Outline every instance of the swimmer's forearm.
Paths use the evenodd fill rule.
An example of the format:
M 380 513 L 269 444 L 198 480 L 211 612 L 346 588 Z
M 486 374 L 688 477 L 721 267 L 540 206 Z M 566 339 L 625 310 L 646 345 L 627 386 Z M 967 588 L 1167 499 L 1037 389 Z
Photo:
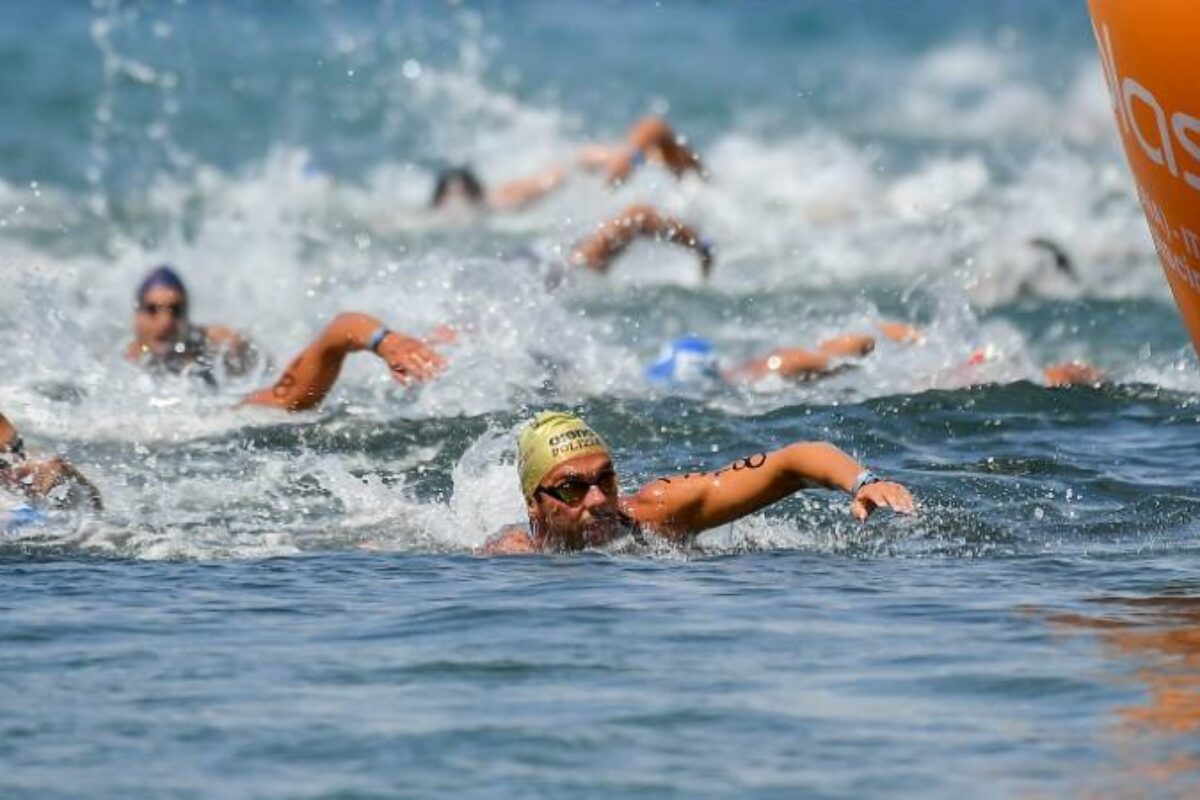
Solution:
M 502 210 L 516 210 L 533 203 L 560 186 L 565 181 L 566 173 L 561 167 L 555 166 L 527 178 L 512 181 L 496 188 L 488 193 L 488 204 L 494 208 Z
M 370 349 L 372 337 L 382 328 L 387 328 L 380 320 L 367 314 L 356 312 L 343 312 L 332 320 L 322 334 L 322 341 L 335 353 L 346 354 Z
M 629 513 L 642 524 L 668 537 L 686 537 L 730 522 L 758 511 L 796 492 L 814 485 L 850 492 L 863 467 L 833 445 L 822 443 L 797 443 L 776 451 L 755 454 L 738 460 L 715 471 L 668 476 L 647 484 L 626 503 Z
M 706 273 L 711 265 L 712 254 L 704 241 L 693 228 L 678 220 L 662 215 L 654 207 L 644 204 L 634 204 L 626 209 L 618 216 L 602 224 L 597 231 L 576 246 L 573 256 L 575 263 L 602 272 L 638 237 L 642 237 L 679 244 L 695 251 L 701 256 L 702 264 Z
M 796 348 L 775 350 L 766 356 L 750 360 L 741 364 L 730 372 L 732 378 L 736 380 L 755 381 L 776 373 L 783 378 L 791 378 L 799 376 L 824 374 L 830 370 L 830 359 L 825 355 Z
M 864 471 L 864 467 L 839 448 L 827 442 L 805 442 L 791 445 L 773 454 L 780 456 L 781 465 L 796 487 L 791 490 L 796 491 L 810 484 L 816 484 L 826 488 L 850 492 L 853 488 L 858 476 Z

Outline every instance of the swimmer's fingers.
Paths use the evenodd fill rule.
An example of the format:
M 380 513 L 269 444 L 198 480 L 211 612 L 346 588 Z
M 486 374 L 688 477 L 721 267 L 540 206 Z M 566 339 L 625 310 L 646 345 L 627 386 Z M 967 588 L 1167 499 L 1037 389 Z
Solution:
M 388 365 L 397 381 L 405 385 L 415 382 L 422 382 L 430 380 L 438 375 L 445 368 L 446 360 L 434 350 L 418 340 L 395 334 L 387 336 L 379 346 L 379 353 Z
M 458 341 L 458 330 L 453 325 L 447 324 L 442 324 L 428 331 L 423 338 L 423 342 L 428 345 L 432 346 L 453 344 Z
M 851 508 L 853 515 L 860 521 L 865 521 L 876 508 L 889 508 L 902 514 L 912 514 L 915 510 L 915 504 L 911 493 L 901 484 L 888 481 L 881 481 L 864 486 L 854 498 Z

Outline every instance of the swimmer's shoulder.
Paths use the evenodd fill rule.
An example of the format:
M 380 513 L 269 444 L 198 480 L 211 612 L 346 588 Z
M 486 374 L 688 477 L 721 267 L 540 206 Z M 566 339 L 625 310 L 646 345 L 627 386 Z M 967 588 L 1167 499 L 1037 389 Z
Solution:
M 539 551 L 528 529 L 520 525 L 510 525 L 503 528 L 488 539 L 478 552 L 484 555 L 510 555 L 535 553 Z

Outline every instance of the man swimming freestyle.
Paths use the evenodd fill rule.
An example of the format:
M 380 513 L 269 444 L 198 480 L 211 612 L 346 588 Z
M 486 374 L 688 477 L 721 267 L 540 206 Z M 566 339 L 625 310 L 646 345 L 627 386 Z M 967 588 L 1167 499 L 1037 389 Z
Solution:
M 103 509 L 99 490 L 66 460 L 60 457 L 33 459 L 26 453 L 23 440 L 14 426 L 4 415 L 0 413 L 0 487 L 22 495 L 31 502 L 59 509 L 85 506 L 97 510 Z
M 445 366 L 445 359 L 431 347 L 451 341 L 454 333 L 443 327 L 421 340 L 392 331 L 374 317 L 353 311 L 339 314 L 289 365 L 275 384 L 246 396 L 241 405 L 267 406 L 292 411 L 308 410 L 318 405 L 333 387 L 346 357 L 354 352 L 369 351 L 380 357 L 387 365 L 394 379 L 406 386 L 434 378 Z M 187 319 L 187 292 L 180 277 L 167 266 L 153 270 L 139 286 L 135 326 L 136 339 L 127 350 L 128 358 L 158 372 L 200 375 L 215 385 L 212 369 L 214 358 L 235 356 L 234 366 L 245 366 L 245 355 L 252 347 L 244 337 L 225 327 L 192 325 Z
M 754 454 L 715 471 L 669 476 L 651 481 L 630 497 L 619 495 L 617 476 L 607 445 L 582 419 L 564 412 L 542 412 L 519 433 L 518 470 L 528 515 L 528 527 L 511 526 L 494 535 L 481 549 L 483 554 L 513 554 L 566 551 L 601 546 L 622 536 L 650 533 L 675 541 L 687 541 L 702 532 L 752 514 L 800 490 L 814 485 L 849 492 L 853 516 L 863 522 L 876 508 L 889 508 L 902 513 L 914 513 L 913 498 L 903 485 L 880 479 L 831 443 L 796 443 L 775 451 Z
M 648 116 L 641 119 L 631 127 L 624 142 L 616 145 L 599 144 L 586 146 L 580 150 L 575 160 L 575 166 L 585 171 L 600 172 L 610 185 L 617 185 L 627 179 L 636 168 L 649 161 L 661 164 L 679 179 L 689 172 L 705 175 L 698 155 L 659 117 Z M 568 175 L 568 169 L 556 164 L 530 176 L 487 188 L 471 167 L 459 166 L 443 170 L 438 173 L 429 206 L 437 209 L 459 207 L 497 211 L 515 211 L 525 208 L 563 185 Z
M 214 371 L 219 361 L 228 375 L 243 375 L 252 370 L 259 362 L 258 350 L 250 341 L 232 329 L 216 325 L 205 326 L 193 324 L 188 315 L 188 292 L 180 276 L 170 266 L 162 265 L 149 272 L 139 286 L 135 296 L 134 339 L 126 349 L 126 359 L 159 374 L 183 374 L 197 377 L 213 386 L 216 382 Z

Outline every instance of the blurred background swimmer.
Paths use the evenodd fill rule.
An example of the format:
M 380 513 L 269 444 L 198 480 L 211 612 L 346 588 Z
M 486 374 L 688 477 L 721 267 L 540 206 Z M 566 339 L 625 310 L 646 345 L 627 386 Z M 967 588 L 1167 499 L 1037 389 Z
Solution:
M 356 312 L 344 312 L 338 316 L 292 361 L 274 385 L 249 394 L 241 404 L 274 407 L 290 411 L 308 410 L 320 404 L 335 384 L 346 356 L 358 351 L 370 351 L 385 361 L 394 379 L 406 386 L 432 379 L 445 367 L 445 361 L 431 346 L 450 343 L 456 337 L 452 329 L 443 325 L 421 340 L 394 332 L 374 317 Z M 217 383 L 213 368 L 219 358 L 227 375 L 243 375 L 261 359 L 257 348 L 234 330 L 219 326 L 198 326 L 190 323 L 187 314 L 187 293 L 181 278 L 168 266 L 153 269 L 138 288 L 134 339 L 125 352 L 129 359 L 157 373 L 196 376 L 213 387 Z
M 64 458 L 56 456 L 41 458 L 31 458 L 25 449 L 23 440 L 16 428 L 4 415 L 0 413 L 0 491 L 21 496 L 30 505 L 17 508 L 15 521 L 25 523 L 37 520 L 40 509 L 83 509 L 101 510 L 103 506 L 99 489 Z M 15 520 L 7 519 L 6 527 Z
M 218 365 L 224 375 L 239 376 L 247 374 L 260 364 L 261 358 L 258 348 L 247 338 L 232 329 L 218 325 L 198 325 L 191 322 L 188 315 L 189 299 L 186 287 L 178 273 L 169 265 L 161 265 L 147 274 L 137 289 L 134 313 L 134 340 L 127 346 L 125 355 L 128 360 L 156 373 L 185 375 L 198 378 L 209 385 L 216 386 Z
M 663 347 L 656 359 L 645 371 L 646 378 L 657 385 L 698 386 L 708 383 L 748 383 L 774 376 L 787 380 L 813 380 L 831 376 L 854 366 L 853 362 L 871 354 L 876 346 L 876 338 L 869 335 L 848 333 L 822 341 L 813 350 L 799 347 L 781 347 L 729 367 L 722 367 L 715 347 L 710 341 L 700 336 L 690 335 L 674 340 Z M 881 322 L 879 326 L 885 337 L 896 342 L 912 342 L 917 335 L 916 329 L 903 323 Z
M 659 164 L 667 169 L 678 179 L 692 171 L 704 178 L 706 173 L 698 156 L 664 120 L 658 117 L 644 117 L 630 129 L 624 142 L 619 144 L 594 144 L 583 147 L 577 155 L 573 166 L 583 171 L 601 173 L 608 184 L 617 185 L 623 182 L 640 166 L 648 162 Z M 540 200 L 564 184 L 571 171 L 570 166 L 553 165 L 526 177 L 498 184 L 489 188 L 469 165 L 457 165 L 438 172 L 429 205 L 436 209 L 484 209 L 492 211 L 513 211 L 520 210 Z

